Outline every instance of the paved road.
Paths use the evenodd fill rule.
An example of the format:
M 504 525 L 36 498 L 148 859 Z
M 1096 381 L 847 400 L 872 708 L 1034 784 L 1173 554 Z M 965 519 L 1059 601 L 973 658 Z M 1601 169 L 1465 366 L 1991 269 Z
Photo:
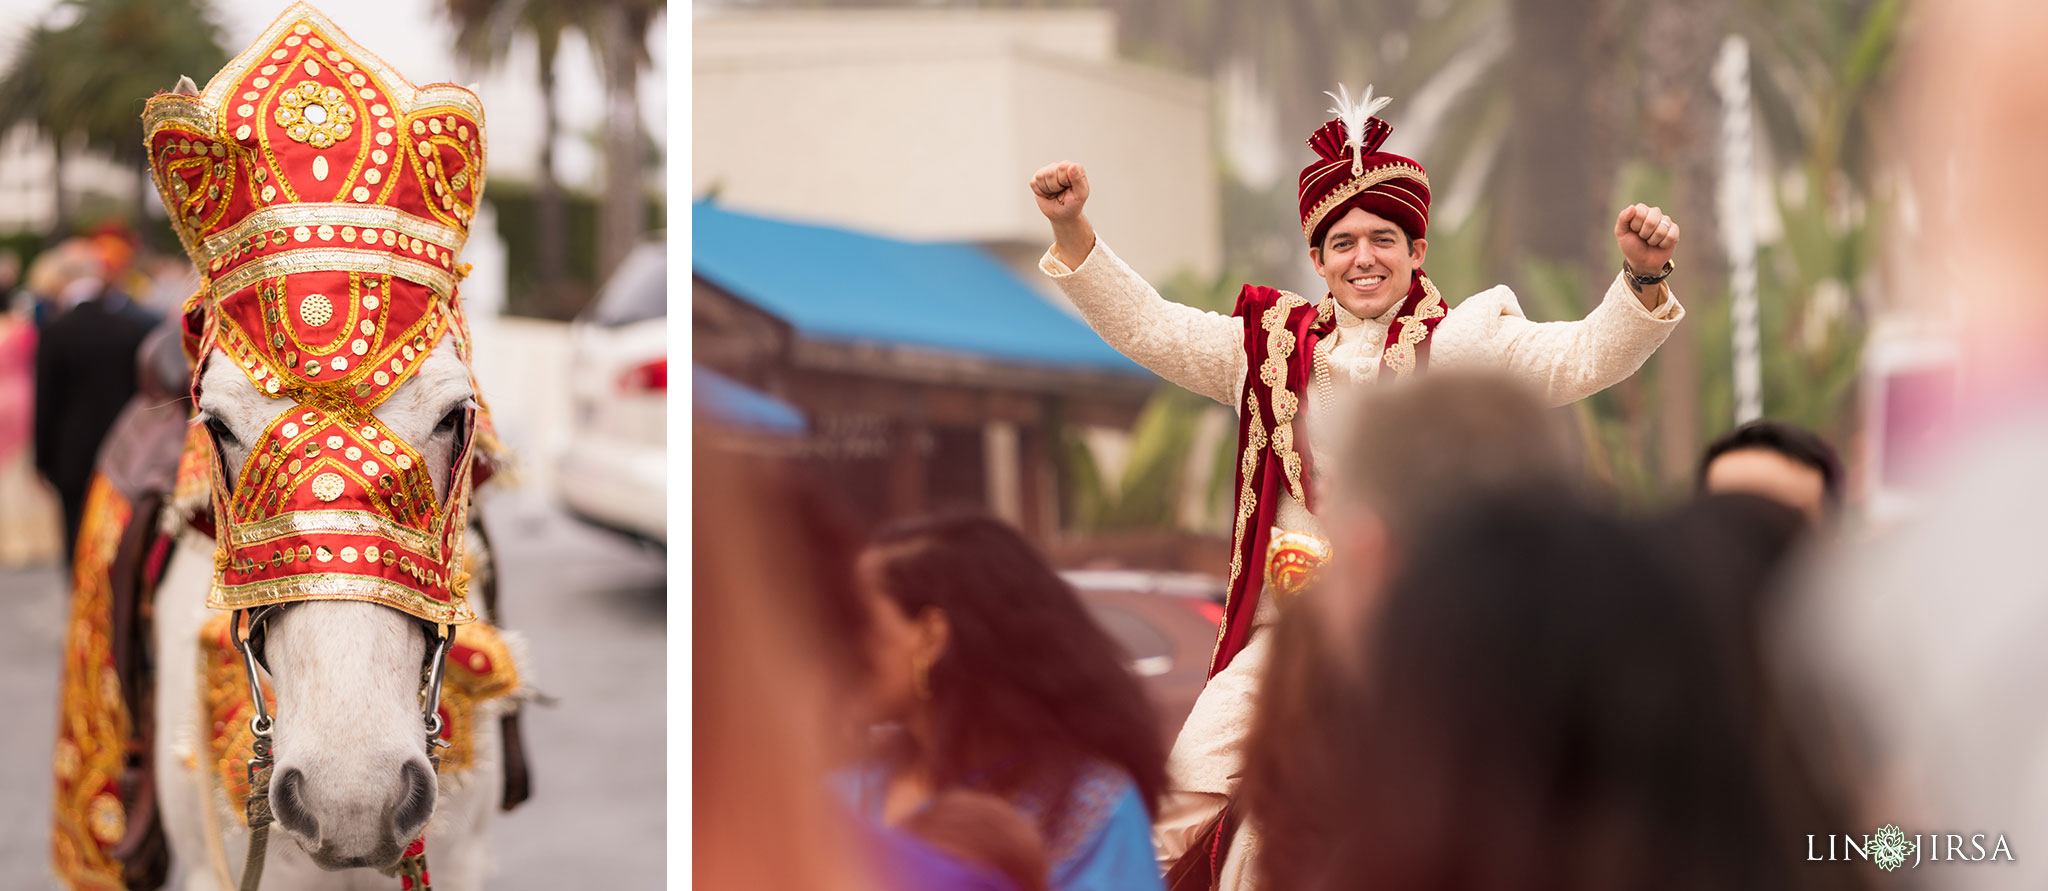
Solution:
M 24 570 L 0 570 L 0 713 L 6 716 L 0 723 L 0 887 L 33 888 L 55 886 L 48 867 L 50 845 L 51 753 L 56 731 L 58 674 L 65 613 L 65 591 L 55 566 Z
M 554 708 L 532 707 L 523 720 L 535 786 L 534 798 L 513 813 L 501 815 L 493 833 L 497 867 L 492 889 L 660 888 L 665 876 L 665 630 L 667 594 L 663 554 L 582 525 L 532 496 L 498 492 L 480 507 L 503 568 L 501 595 L 507 624 L 530 638 L 536 687 L 560 700 Z M 0 842 L 0 889 L 56 887 L 48 869 L 51 744 L 54 738 L 59 650 L 66 613 L 66 592 L 56 567 L 0 571 Z

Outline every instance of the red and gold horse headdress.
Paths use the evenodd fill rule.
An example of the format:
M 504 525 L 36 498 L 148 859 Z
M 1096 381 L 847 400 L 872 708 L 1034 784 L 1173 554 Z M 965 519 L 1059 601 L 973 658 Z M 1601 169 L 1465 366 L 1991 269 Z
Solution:
M 437 497 L 424 457 L 371 413 L 414 375 L 445 336 L 466 365 L 470 347 L 456 287 L 465 270 L 457 261 L 484 184 L 485 139 L 481 103 L 472 92 L 450 85 L 415 86 L 305 4 L 295 4 L 197 94 L 158 94 L 144 110 L 146 146 L 153 176 L 179 236 L 205 280 L 187 317 L 188 341 L 199 369 L 217 347 L 265 395 L 299 403 L 272 421 L 239 470 L 215 464 L 213 502 L 221 574 L 208 600 L 214 608 L 244 609 L 306 599 L 351 599 L 385 604 L 435 624 L 474 621 L 462 568 L 462 543 L 479 418 L 466 425 L 443 497 Z

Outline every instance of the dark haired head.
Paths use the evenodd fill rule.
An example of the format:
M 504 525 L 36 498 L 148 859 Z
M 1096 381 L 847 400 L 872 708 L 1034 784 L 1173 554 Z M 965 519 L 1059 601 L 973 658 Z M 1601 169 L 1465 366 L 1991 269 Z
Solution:
M 1047 801 L 1046 836 L 1055 838 L 1069 794 L 1088 766 L 1104 763 L 1129 775 L 1150 808 L 1164 787 L 1164 752 L 1152 706 L 1138 682 L 1125 668 L 1120 648 L 1096 623 L 1073 590 L 1016 530 L 990 517 L 963 515 L 898 523 L 877 533 L 862 566 L 871 584 L 907 618 L 941 610 L 947 631 L 945 646 L 929 668 L 925 690 L 930 750 L 918 753 L 939 787 L 979 788 L 1008 798 Z
M 1758 420 L 1742 425 L 1714 440 L 1706 449 L 1697 468 L 1696 483 L 1699 492 L 1708 492 L 1710 471 L 1716 460 L 1727 454 L 1743 450 L 1764 450 L 1814 470 L 1821 478 L 1823 500 L 1827 513 L 1832 514 L 1840 510 L 1844 480 L 1843 468 L 1835 449 L 1814 432 L 1788 423 L 1770 420 Z
M 1659 520 L 1666 534 L 1688 560 L 1694 580 L 1708 598 L 1708 610 L 1731 619 L 1746 643 L 1754 645 L 1762 633 L 1767 607 L 1782 585 L 1781 577 L 1809 529 L 1805 518 L 1798 509 L 1761 495 L 1733 492 L 1705 495 L 1680 506 Z
M 1373 422 L 1356 426 L 1343 446 L 1339 493 L 1366 503 L 1376 512 L 1399 521 L 1404 544 L 1427 533 L 1445 514 L 1488 494 L 1539 490 L 1569 494 L 1578 484 L 1580 461 L 1569 432 L 1526 385 L 1497 373 L 1449 370 L 1371 391 L 1358 411 Z
M 1563 499 L 1521 496 L 1478 500 L 1419 543 L 1394 578 L 1375 623 L 1332 636 L 1302 609 L 1282 617 L 1248 755 L 1244 793 L 1248 813 L 1260 822 L 1262 884 L 1304 891 L 1373 887 L 1464 889 L 1566 888 L 1777 889 L 1837 884 L 1799 870 L 1797 839 L 1817 829 L 1788 749 L 1760 725 L 1727 639 L 1707 620 L 1682 566 L 1651 533 Z

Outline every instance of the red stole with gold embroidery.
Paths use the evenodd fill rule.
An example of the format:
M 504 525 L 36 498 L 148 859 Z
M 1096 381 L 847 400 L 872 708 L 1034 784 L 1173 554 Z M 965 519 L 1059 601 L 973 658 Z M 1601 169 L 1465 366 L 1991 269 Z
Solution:
M 1335 330 L 1335 301 L 1329 295 L 1316 305 L 1293 293 L 1245 284 L 1232 314 L 1244 319 L 1247 372 L 1239 407 L 1239 459 L 1228 594 L 1209 676 L 1221 671 L 1249 640 L 1265 574 L 1264 561 L 1277 511 L 1284 492 L 1314 513 L 1311 459 L 1297 428 L 1302 400 L 1313 387 L 1315 347 Z M 1389 326 L 1378 380 L 1389 381 L 1413 374 L 1426 366 L 1430 337 L 1447 311 L 1439 294 L 1419 268 L 1394 322 Z

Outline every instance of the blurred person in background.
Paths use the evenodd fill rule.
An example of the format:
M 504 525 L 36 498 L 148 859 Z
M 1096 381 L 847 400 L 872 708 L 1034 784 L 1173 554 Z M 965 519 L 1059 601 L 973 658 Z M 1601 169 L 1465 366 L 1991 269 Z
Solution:
M 882 891 L 877 870 L 865 867 L 857 828 L 826 787 L 828 767 L 843 755 L 834 744 L 845 736 L 832 730 L 831 677 L 860 659 L 858 647 L 834 646 L 840 637 L 828 623 L 864 619 L 856 594 L 831 595 L 830 586 L 847 584 L 854 548 L 850 537 L 811 522 L 804 491 L 766 462 L 707 448 L 701 438 L 694 448 L 692 611 L 694 879 L 699 887 Z
M 1382 600 L 1385 581 L 1446 514 L 1492 493 L 1533 490 L 1569 498 L 1581 487 L 1581 458 L 1562 419 L 1545 409 L 1534 393 L 1512 379 L 1482 371 L 1447 371 L 1366 393 L 1357 414 L 1373 422 L 1356 424 L 1333 450 L 1347 472 L 1330 486 L 1324 517 L 1334 554 L 1321 551 L 1318 541 L 1290 534 L 1275 535 L 1271 561 L 1315 577 L 1312 588 L 1305 579 L 1276 579 L 1268 585 L 1280 610 L 1310 612 L 1314 624 L 1334 632 L 1366 626 Z M 1217 693 L 1198 701 L 1168 762 L 1170 773 L 1180 784 L 1163 803 L 1155 834 L 1173 888 L 1257 887 L 1259 816 L 1234 796 L 1258 699 L 1257 676 L 1226 672 L 1210 681 Z M 1249 665 L 1266 665 L 1284 645 L 1262 630 L 1238 657 Z M 1477 558 L 1490 555 L 1488 542 L 1464 542 Z
M 1731 640 L 1706 619 L 1685 565 L 1654 532 L 1547 492 L 1484 497 L 1415 536 L 1415 545 L 1393 573 L 1374 621 L 1331 628 L 1309 609 L 1283 617 L 1246 765 L 1245 799 L 1258 818 L 1264 850 L 1257 863 L 1263 886 L 1300 891 L 1347 889 L 1742 889 L 1852 888 L 1871 874 L 1836 864 L 1804 862 L 1805 839 L 1840 809 L 1814 796 L 1786 735 L 1756 720 Z M 1474 559 L 1471 542 L 1488 542 L 1483 559 Z
M 1800 512 L 1811 525 L 1830 524 L 1840 516 L 1843 498 L 1844 472 L 1836 450 L 1816 433 L 1785 422 L 1759 419 L 1740 426 L 1711 442 L 1704 452 L 1697 471 L 1697 489 L 1701 494 L 1748 493 L 1771 499 Z
M 165 316 L 176 316 L 187 298 L 199 288 L 201 280 L 195 267 L 186 256 L 148 253 L 137 264 L 137 277 L 142 283 L 135 296 L 136 302 L 148 311 Z
M 94 227 L 84 237 L 100 261 L 106 286 L 134 299 L 146 289 L 148 279 L 136 262 L 141 245 L 139 235 L 125 223 L 117 219 L 110 219 Z M 160 317 L 164 314 L 145 305 L 142 309 L 155 317 Z
M 168 873 L 169 851 L 157 817 L 148 755 L 154 748 L 154 725 L 147 668 L 150 593 L 168 547 L 158 513 L 174 491 L 179 461 L 190 429 L 190 370 L 181 341 L 182 326 L 173 318 L 152 329 L 139 348 L 137 391 L 110 428 L 88 490 L 72 565 L 70 611 L 60 685 L 60 716 L 53 765 L 55 787 L 52 831 L 59 840 L 52 868 L 71 886 L 92 886 L 121 879 L 130 887 L 158 887 Z M 111 794 L 119 802 L 124 832 L 111 839 L 91 830 Z
M 1804 678 L 1788 674 L 1772 654 L 1773 643 L 1783 635 L 1787 603 L 1796 596 L 1798 575 L 1815 550 L 1834 542 L 1829 523 L 1774 498 L 1746 492 L 1706 493 L 1650 521 L 1651 533 L 1678 546 L 1680 559 L 1712 631 L 1722 637 L 1733 660 L 1737 692 L 1761 738 L 1785 741 L 1786 757 L 1797 765 L 1789 780 L 1804 800 L 1825 803 L 1823 824 L 1847 825 L 1856 815 L 1852 807 L 1865 797 L 1867 757 L 1843 720 L 1843 700 L 1830 691 L 1813 690 Z M 1827 828 L 1814 834 L 1816 854 L 1826 857 Z M 1850 832 L 1862 838 L 1875 824 Z
M 693 454 L 693 673 L 694 879 L 697 887 L 810 891 L 1028 891 L 995 866 L 974 862 L 916 834 L 872 825 L 853 814 L 827 780 L 834 769 L 864 752 L 847 703 L 867 687 L 873 614 L 853 576 L 859 545 L 842 508 L 784 464 L 707 443 L 728 442 L 701 414 Z
M 74 282 L 90 279 L 94 282 L 102 282 L 103 270 L 89 241 L 82 238 L 68 238 L 35 256 L 22 281 L 22 294 L 27 300 L 31 316 L 39 331 L 68 307 L 63 296 Z
M 850 783 L 859 812 L 888 826 L 902 825 L 951 789 L 993 793 L 1030 817 L 1043 839 L 1051 866 L 1048 887 L 1062 891 L 1127 891 L 1162 887 L 1151 840 L 1152 809 L 1164 783 L 1164 757 L 1151 704 L 1122 661 L 1117 645 L 1093 620 L 1075 593 L 1016 530 L 990 517 L 960 516 L 907 521 L 881 531 L 862 555 L 858 572 L 872 611 L 870 704 L 874 716 L 898 728 Z
M 47 270 L 38 283 L 41 295 L 59 309 L 42 329 L 36 350 L 34 443 L 36 468 L 57 491 L 63 514 L 64 550 L 67 560 L 75 550 L 78 528 L 99 447 L 113 421 L 136 390 L 137 348 L 158 320 L 139 306 L 123 291 L 109 283 L 114 264 L 127 262 L 117 249 L 118 239 L 71 239 L 52 249 Z
M 1332 435 L 1363 388 L 1421 373 L 1458 369 L 1497 369 L 1533 387 L 1547 405 L 1570 404 L 1627 378 L 1662 344 L 1685 314 L 1667 285 L 1680 227 L 1659 208 L 1634 203 L 1620 212 L 1612 229 L 1623 265 L 1589 315 L 1576 322 L 1535 323 L 1526 318 L 1513 291 L 1501 285 L 1451 306 L 1424 272 L 1431 187 L 1421 163 L 1379 149 L 1391 131 L 1369 89 L 1357 104 L 1340 87 L 1335 115 L 1307 140 L 1317 157 L 1299 174 L 1299 211 L 1307 258 L 1329 290 L 1319 299 L 1246 284 L 1228 317 L 1167 301 L 1114 254 L 1083 213 L 1092 188 L 1082 165 L 1064 161 L 1041 168 L 1028 183 L 1055 239 L 1039 263 L 1099 335 L 1124 354 L 1174 383 L 1233 407 L 1239 415 L 1240 468 L 1230 585 L 1221 637 L 1202 698 L 1208 711 L 1251 713 L 1246 692 L 1256 686 L 1260 666 L 1237 658 L 1272 618 L 1269 545 L 1280 536 L 1329 544 L 1316 513 L 1318 490 L 1348 471 L 1331 451 Z M 1236 740 L 1202 737 L 1227 725 L 1205 724 L 1182 731 L 1171 787 L 1219 802 L 1229 793 L 1227 762 L 1185 771 L 1199 752 L 1234 752 Z
M 1913 837 L 1927 886 L 1965 890 L 2048 886 L 2048 863 L 2038 848 L 2048 836 L 2048 713 L 2037 706 L 2048 657 L 2040 632 L 2048 626 L 2048 561 L 2042 560 L 2048 476 L 2048 307 L 2035 284 L 2048 276 L 2048 257 L 2040 249 L 2039 207 L 2048 206 L 2048 173 L 2038 148 L 2048 136 L 2048 80 L 2041 77 L 2040 47 L 2048 40 L 2048 4 L 1960 0 L 1920 18 L 1902 49 L 1900 137 L 1919 219 L 1905 235 L 1900 288 L 1912 320 L 1953 324 L 1958 362 L 1958 419 L 1926 454 L 1911 513 L 1869 540 L 1839 544 L 1811 577 L 1773 654 L 1817 689 L 1845 696 L 1868 758 L 1860 773 L 1875 799 L 1855 823 L 1834 832 L 1863 834 L 1893 823 Z M 1950 834 L 1961 834 L 1964 862 L 1945 859 Z
M 34 417 L 36 323 L 34 319 L 35 300 L 27 291 L 13 292 L 13 271 L 20 267 L 17 254 L 0 252 L 0 293 L 18 297 L 0 308 L 0 566 L 18 566 L 44 562 L 55 557 L 61 545 L 59 513 L 55 502 L 47 495 L 38 476 L 32 449 Z
M 1709 597 L 1708 606 L 1752 649 L 1760 646 L 1775 615 L 1779 599 L 1816 529 L 1810 514 L 1769 496 L 1739 492 L 1703 494 L 1656 519 L 1671 540 L 1685 543 L 1694 578 Z
M 124 497 L 133 500 L 153 491 L 167 496 L 174 487 L 176 472 L 191 419 L 191 366 L 183 352 L 181 319 L 171 318 L 159 323 L 146 335 L 137 350 L 136 391 L 110 427 L 98 457 L 98 469 Z

